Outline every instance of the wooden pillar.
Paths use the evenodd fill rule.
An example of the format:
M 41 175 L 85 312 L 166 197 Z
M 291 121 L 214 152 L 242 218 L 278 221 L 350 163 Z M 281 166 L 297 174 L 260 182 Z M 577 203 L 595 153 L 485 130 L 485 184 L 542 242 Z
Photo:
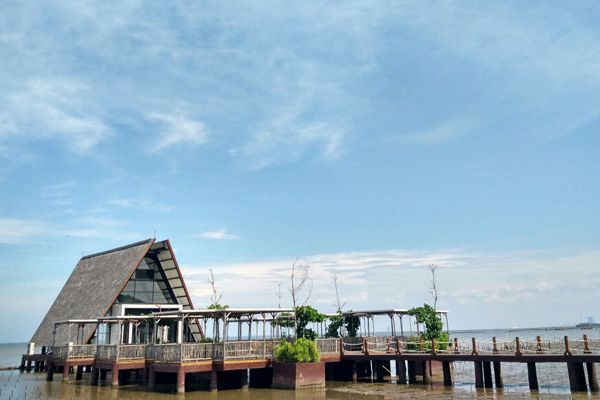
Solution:
M 567 362 L 568 373 L 571 391 L 576 392 L 587 392 L 587 384 L 585 378 L 584 368 L 582 363 L 571 362 Z
M 34 360 L 33 364 L 33 368 L 34 372 L 39 372 L 39 362 Z
M 26 361 L 25 356 L 22 356 L 21 361 L 20 368 L 19 366 L 20 371 L 23 371 L 25 368 L 25 363 Z
M 380 383 L 384 382 L 384 376 L 383 363 L 380 361 L 373 361 L 376 373 L 376 380 L 379 384 Z
M 92 371 L 91 384 L 92 386 L 96 386 L 98 385 L 99 377 L 99 370 L 97 367 L 93 367 L 92 365 Z
M 54 366 L 53 366 L 52 362 L 49 362 L 47 368 L 47 376 L 46 380 L 49 381 L 53 381 Z
M 539 385 L 537 375 L 536 365 L 535 362 L 528 362 L 527 364 L 528 370 L 528 374 L 529 386 L 530 390 L 539 390 Z
M 600 390 L 597 373 L 596 367 L 595 363 L 586 363 L 587 370 L 589 383 L 589 387 L 591 392 L 599 392 Z
M 210 383 L 210 390 L 213 391 L 217 391 L 218 389 L 218 380 L 217 371 L 214 369 L 211 370 Z
M 353 361 L 352 364 L 352 381 L 353 383 L 357 383 L 358 382 L 357 365 L 356 361 Z
M 149 376 L 149 368 L 147 365 L 142 371 L 141 383 L 144 384 L 148 384 Z
M 492 374 L 491 367 L 491 363 L 486 361 L 482 362 L 484 377 L 484 387 L 487 388 L 493 388 Z
M 111 372 L 111 382 L 113 387 L 117 387 L 119 384 L 119 366 L 116 364 L 115 363 L 112 367 Z
M 249 376 L 248 370 L 241 370 L 240 373 L 240 389 L 243 390 L 247 390 L 248 388 L 248 374 Z
M 407 382 L 407 372 L 405 360 L 398 360 L 397 358 L 396 363 L 396 371 L 398 376 L 397 383 L 400 384 L 406 384 Z
M 481 361 L 476 361 L 474 362 L 475 382 L 475 387 L 478 388 L 482 388 L 484 387 L 483 374 L 483 366 Z
M 498 361 L 494 362 L 493 363 L 494 370 L 495 384 L 497 389 L 502 388 L 504 387 L 502 371 L 501 367 L 501 363 Z
M 32 362 L 31 358 L 28 358 L 27 361 L 27 366 L 26 368 L 28 372 L 30 372 L 32 368 Z
M 185 392 L 185 369 L 183 366 L 179 366 L 177 370 L 177 393 L 180 394 L 184 394 Z
M 62 373 L 63 373 L 62 377 L 62 381 L 64 382 L 68 382 L 69 380 L 70 365 L 69 364 L 65 362 Z
M 423 383 L 427 384 L 431 383 L 432 379 L 431 378 L 431 362 L 429 361 L 423 361 L 422 363 L 423 379 Z
M 444 386 L 453 386 L 452 365 L 450 361 L 442 361 L 443 377 L 444 382 Z
M 80 365 L 76 367 L 76 381 L 82 380 L 82 378 L 84 367 L 83 365 Z
M 408 373 L 409 383 L 411 384 L 415 384 L 417 383 L 416 374 L 416 362 L 414 361 L 407 361 L 408 369 Z
M 148 369 L 148 386 L 149 388 L 154 389 L 155 387 L 155 376 L 156 374 L 154 370 L 154 366 L 152 365 L 150 365 Z
M 100 380 L 102 381 L 106 381 L 107 371 L 108 370 L 102 369 L 104 370 L 100 370 Z

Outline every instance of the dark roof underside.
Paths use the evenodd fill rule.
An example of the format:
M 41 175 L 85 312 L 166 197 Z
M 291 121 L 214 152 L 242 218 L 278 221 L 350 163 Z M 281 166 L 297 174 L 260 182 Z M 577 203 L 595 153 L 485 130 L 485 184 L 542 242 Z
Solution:
M 93 319 L 103 316 L 119 293 L 131 274 L 145 255 L 155 239 L 149 239 L 144 241 L 136 243 L 113 250 L 84 257 L 80 260 L 40 325 L 31 339 L 36 345 L 48 346 L 53 344 L 53 338 L 54 322 L 72 319 Z M 95 326 L 88 324 L 80 335 L 85 339 L 91 333 Z M 74 336 L 77 332 L 77 326 L 71 332 L 73 342 L 78 342 Z

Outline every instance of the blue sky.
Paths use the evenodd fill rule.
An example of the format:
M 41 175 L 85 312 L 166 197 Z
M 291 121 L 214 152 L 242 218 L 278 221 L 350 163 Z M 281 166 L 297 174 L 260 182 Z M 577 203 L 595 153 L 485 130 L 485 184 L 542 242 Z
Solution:
M 338 276 L 341 293 L 351 309 L 412 307 L 429 300 L 427 263 L 439 264 L 440 308 L 449 308 L 453 327 L 522 327 L 579 322 L 579 312 L 599 318 L 600 170 L 600 6 L 595 2 L 497 2 L 493 3 L 401 1 L 305 2 L 52 2 L 4 2 L 0 7 L 0 269 L 3 275 L 2 310 L 0 341 L 27 341 L 82 254 L 88 254 L 155 236 L 171 239 L 197 306 L 209 304 L 208 268 L 213 268 L 229 306 L 269 306 L 275 304 L 278 281 L 286 288 L 290 264 L 298 256 L 309 260 L 315 287 L 311 302 L 323 311 L 333 311 L 332 276 Z

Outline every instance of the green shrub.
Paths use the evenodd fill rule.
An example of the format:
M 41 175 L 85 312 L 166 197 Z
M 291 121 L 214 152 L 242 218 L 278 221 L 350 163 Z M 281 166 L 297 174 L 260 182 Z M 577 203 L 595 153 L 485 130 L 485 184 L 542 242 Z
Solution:
M 276 359 L 281 362 L 286 363 L 303 363 L 318 362 L 320 359 L 320 355 L 315 342 L 308 339 L 300 338 L 293 343 L 283 340 L 275 349 Z

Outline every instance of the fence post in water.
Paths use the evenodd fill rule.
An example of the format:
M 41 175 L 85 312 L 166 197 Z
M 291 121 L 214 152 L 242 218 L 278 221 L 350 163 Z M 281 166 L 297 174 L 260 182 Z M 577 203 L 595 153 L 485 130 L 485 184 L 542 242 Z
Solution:
M 591 362 L 590 363 L 586 363 L 587 370 L 589 383 L 589 387 L 591 392 L 595 392 L 596 393 L 600 391 L 600 387 L 599 385 L 596 367 L 595 363 Z
M 452 365 L 450 361 L 442 361 L 443 377 L 444 382 L 444 386 L 453 386 Z
M 565 336 L 564 338 L 565 350 L 564 355 L 566 356 L 570 356 L 573 354 L 570 351 L 569 341 L 568 336 Z
M 518 356 L 522 356 L 522 354 L 520 346 L 520 341 L 519 337 L 516 337 L 515 341 L 516 343 L 516 350 L 515 355 Z
M 497 361 L 493 363 L 496 388 L 502 388 L 504 387 L 503 380 L 501 362 Z
M 570 386 L 572 392 L 587 392 L 587 384 L 585 378 L 583 363 L 573 362 L 569 361 L 567 364 Z
M 484 387 L 483 374 L 483 366 L 481 361 L 476 361 L 474 362 L 475 382 L 475 387 L 478 388 L 482 388 Z

